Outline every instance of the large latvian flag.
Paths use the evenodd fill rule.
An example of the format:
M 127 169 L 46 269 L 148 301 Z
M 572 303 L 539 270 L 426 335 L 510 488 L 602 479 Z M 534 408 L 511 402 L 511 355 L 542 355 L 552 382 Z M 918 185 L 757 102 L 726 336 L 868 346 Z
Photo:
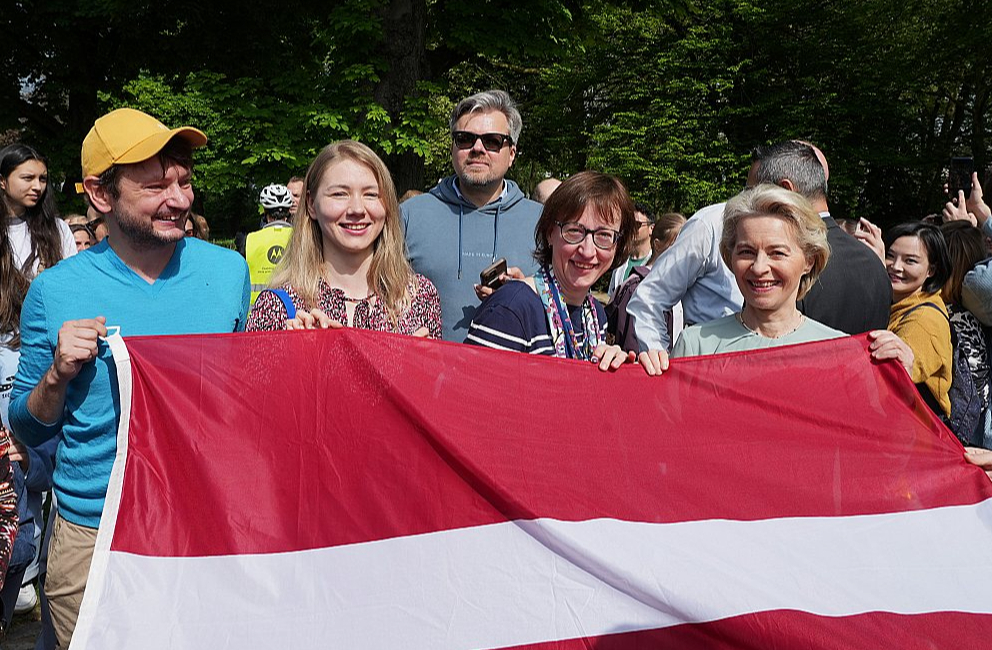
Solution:
M 675 361 L 665 377 L 648 378 L 635 366 L 607 375 L 586 364 L 353 330 L 265 334 L 137 338 L 115 343 L 123 402 L 118 454 L 73 649 L 329 648 L 355 650 L 465 650 L 486 648 L 841 649 L 973 649 L 992 648 L 992 482 L 962 459 L 962 448 L 925 408 L 901 366 L 870 364 L 863 337 L 763 351 Z

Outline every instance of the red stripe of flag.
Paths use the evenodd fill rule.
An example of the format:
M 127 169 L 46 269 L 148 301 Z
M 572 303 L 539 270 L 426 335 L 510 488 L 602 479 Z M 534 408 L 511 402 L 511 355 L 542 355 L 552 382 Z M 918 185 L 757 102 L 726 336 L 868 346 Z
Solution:
M 347 329 L 341 331 L 219 336 L 139 337 L 126 340 L 133 361 L 134 393 L 126 476 L 112 550 L 159 556 L 200 556 L 304 550 L 521 519 L 550 518 L 573 521 L 604 517 L 649 522 L 873 514 L 977 503 L 992 495 L 992 487 L 983 473 L 963 462 L 961 447 L 924 407 L 904 370 L 894 364 L 871 365 L 863 337 L 750 353 L 675 361 L 668 375 L 649 379 L 635 366 L 607 375 L 583 364 Z
M 855 616 L 825 617 L 798 611 L 775 610 L 744 615 L 706 623 L 686 624 L 667 628 L 625 632 L 603 636 L 515 646 L 515 650 L 795 650 L 814 648 L 818 650 L 848 650 L 881 646 L 873 645 L 866 640 L 885 640 L 885 648 L 904 650 L 978 650 L 988 645 L 980 640 L 989 632 L 990 616 L 957 612 L 941 612 L 904 615 L 881 612 L 871 612 Z

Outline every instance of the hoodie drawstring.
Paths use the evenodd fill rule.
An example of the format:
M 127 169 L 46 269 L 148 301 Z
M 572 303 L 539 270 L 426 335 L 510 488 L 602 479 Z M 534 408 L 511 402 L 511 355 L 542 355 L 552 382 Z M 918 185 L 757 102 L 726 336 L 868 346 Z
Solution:
M 494 221 L 494 227 L 493 246 L 491 263 L 495 262 L 497 258 L 498 227 L 499 220 L 502 204 L 502 200 L 498 206 L 497 205 Z
M 462 280 L 462 241 L 463 221 L 464 211 L 463 206 L 459 203 L 459 220 L 458 243 L 458 267 L 457 276 L 458 280 Z

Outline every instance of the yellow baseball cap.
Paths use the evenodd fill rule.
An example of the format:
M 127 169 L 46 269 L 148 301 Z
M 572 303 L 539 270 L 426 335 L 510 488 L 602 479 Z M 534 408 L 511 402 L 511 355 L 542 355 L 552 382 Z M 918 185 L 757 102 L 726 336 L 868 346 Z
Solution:
M 81 155 L 83 177 L 99 175 L 115 164 L 130 164 L 144 161 L 156 155 L 175 136 L 183 137 L 194 149 L 207 143 L 207 136 L 198 129 L 187 127 L 170 129 L 153 117 L 135 109 L 120 108 L 98 118 L 83 141 Z

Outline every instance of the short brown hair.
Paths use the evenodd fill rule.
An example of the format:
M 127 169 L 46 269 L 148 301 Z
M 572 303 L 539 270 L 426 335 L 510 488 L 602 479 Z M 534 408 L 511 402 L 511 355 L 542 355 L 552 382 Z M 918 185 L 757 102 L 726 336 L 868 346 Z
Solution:
M 552 252 L 550 242 L 551 233 L 558 224 L 579 220 L 588 205 L 592 205 L 605 220 L 612 223 L 616 222 L 619 234 L 611 270 L 626 262 L 633 239 L 638 226 L 634 216 L 634 205 L 622 181 L 611 175 L 594 171 L 583 171 L 565 180 L 549 197 L 535 228 L 535 247 L 534 258 L 540 265 L 551 266 Z

